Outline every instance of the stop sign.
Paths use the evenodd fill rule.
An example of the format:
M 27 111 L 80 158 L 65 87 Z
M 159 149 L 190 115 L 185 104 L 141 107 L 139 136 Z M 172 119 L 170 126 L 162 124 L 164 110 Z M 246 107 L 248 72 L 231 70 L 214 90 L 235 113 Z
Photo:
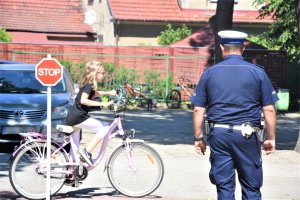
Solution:
M 36 78 L 42 85 L 47 86 L 54 86 L 62 79 L 63 75 L 63 67 L 56 59 L 50 58 L 44 58 L 36 65 L 35 70 L 35 76 Z

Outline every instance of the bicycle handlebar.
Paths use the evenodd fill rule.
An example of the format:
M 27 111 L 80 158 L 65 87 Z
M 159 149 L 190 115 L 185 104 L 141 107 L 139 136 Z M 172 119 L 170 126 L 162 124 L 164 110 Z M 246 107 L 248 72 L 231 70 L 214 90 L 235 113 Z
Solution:
M 113 101 L 113 107 L 115 112 L 122 110 L 125 106 L 127 102 L 126 94 L 124 88 L 120 87 L 120 88 L 115 91 L 117 91 L 117 95 L 116 95 L 114 100 Z
M 179 76 L 175 78 L 181 82 L 179 83 L 188 82 L 193 82 L 188 78 L 183 76 Z

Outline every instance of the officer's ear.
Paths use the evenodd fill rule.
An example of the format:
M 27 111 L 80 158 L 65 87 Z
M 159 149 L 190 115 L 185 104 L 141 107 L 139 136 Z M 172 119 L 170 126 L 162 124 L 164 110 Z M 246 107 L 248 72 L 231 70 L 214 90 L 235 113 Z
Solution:
M 221 44 L 220 43 L 220 47 L 222 52 L 222 56 L 225 57 L 226 55 L 225 47 Z
M 225 48 L 224 47 L 221 43 L 220 46 L 220 47 L 223 52 Z

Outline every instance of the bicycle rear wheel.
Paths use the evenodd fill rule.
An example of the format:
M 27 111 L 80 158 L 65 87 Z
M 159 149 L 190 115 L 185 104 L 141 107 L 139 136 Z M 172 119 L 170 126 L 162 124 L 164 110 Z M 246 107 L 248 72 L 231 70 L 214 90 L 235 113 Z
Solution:
M 180 108 L 181 102 L 181 96 L 180 91 L 176 90 L 173 90 L 169 92 L 166 98 L 166 103 L 168 108 L 171 109 L 176 109 Z
M 155 91 L 150 90 L 152 91 L 147 91 L 147 93 L 145 93 L 143 98 L 141 99 L 140 100 L 140 106 L 143 107 L 147 107 L 149 111 L 150 110 L 153 108 L 157 107 L 158 100 L 158 96 Z
M 127 196 L 132 197 L 142 197 L 147 195 L 153 192 L 158 188 L 162 181 L 164 174 L 164 166 L 161 158 L 157 152 L 151 147 L 145 144 L 136 142 L 130 144 L 130 152 L 127 152 L 126 147 L 123 145 L 117 148 L 112 154 L 108 162 L 108 168 L 107 172 L 109 180 L 113 187 L 121 193 Z M 128 154 L 130 153 L 133 166 L 130 165 L 129 160 Z
M 15 156 L 12 161 L 10 165 L 9 176 L 10 182 L 15 191 L 20 195 L 28 199 L 46 199 L 46 185 L 47 175 L 46 171 L 47 153 L 46 142 L 33 142 L 23 147 Z M 61 173 L 55 173 L 57 174 L 51 172 L 50 185 L 51 183 L 51 195 L 55 194 L 60 190 L 64 183 L 65 179 L 65 174 Z M 53 156 L 51 156 L 51 166 L 55 163 L 67 162 L 68 160 L 67 156 L 63 151 L 59 151 Z M 51 153 L 58 148 L 52 144 L 51 149 Z M 67 168 L 62 168 L 63 171 Z

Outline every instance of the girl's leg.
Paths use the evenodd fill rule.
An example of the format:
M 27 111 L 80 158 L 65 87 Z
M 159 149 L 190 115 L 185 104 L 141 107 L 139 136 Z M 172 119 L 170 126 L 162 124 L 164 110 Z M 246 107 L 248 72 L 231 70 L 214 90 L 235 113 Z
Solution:
M 108 129 L 108 124 L 105 122 L 100 121 L 102 120 L 95 119 L 91 117 L 81 123 L 76 125 L 76 127 L 79 127 L 85 130 L 89 130 L 95 133 L 97 133 L 96 134 L 89 143 L 86 149 L 87 152 L 91 153 L 100 142 L 106 133 Z
M 97 144 L 99 144 L 102 139 L 107 131 L 108 131 L 108 127 L 105 127 L 103 128 L 97 132 L 95 136 L 93 137 L 91 141 L 86 148 L 86 151 L 90 153 L 92 153 L 95 148 L 96 148 Z

